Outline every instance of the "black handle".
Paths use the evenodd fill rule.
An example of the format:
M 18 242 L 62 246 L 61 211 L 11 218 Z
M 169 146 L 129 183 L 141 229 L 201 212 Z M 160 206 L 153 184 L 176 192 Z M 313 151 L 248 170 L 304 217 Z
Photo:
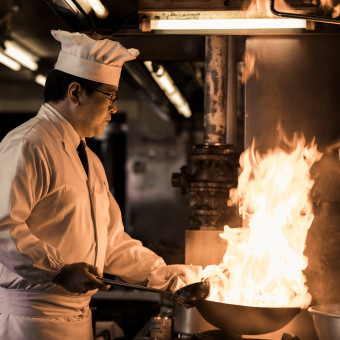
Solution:
M 133 284 L 128 283 L 120 281 L 110 279 L 102 277 L 96 277 L 105 283 L 107 283 L 111 285 L 120 286 L 124 287 L 137 289 L 142 290 L 159 293 L 168 295 L 173 296 L 173 293 L 170 291 L 163 290 L 159 289 L 151 288 Z

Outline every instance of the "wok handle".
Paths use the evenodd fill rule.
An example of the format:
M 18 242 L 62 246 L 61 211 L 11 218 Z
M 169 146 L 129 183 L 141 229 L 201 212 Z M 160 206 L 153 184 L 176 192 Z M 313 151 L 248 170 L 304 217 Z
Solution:
M 173 293 L 170 291 L 163 290 L 159 289 L 151 288 L 133 284 L 128 283 L 120 281 L 110 279 L 102 277 L 95 277 L 98 279 L 104 282 L 105 283 L 116 286 L 120 286 L 124 287 L 131 288 L 153 292 L 164 294 L 168 295 L 173 296 Z

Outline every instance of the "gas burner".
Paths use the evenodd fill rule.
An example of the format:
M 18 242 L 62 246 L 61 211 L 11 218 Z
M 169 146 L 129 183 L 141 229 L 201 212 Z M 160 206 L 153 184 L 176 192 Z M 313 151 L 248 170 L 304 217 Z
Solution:
M 208 330 L 210 331 L 198 332 L 192 335 L 191 340 L 240 340 L 244 339 L 245 340 L 250 340 L 253 338 L 245 338 L 241 336 L 237 335 L 228 335 L 224 334 L 221 330 Z M 281 340 L 300 340 L 298 336 L 288 333 L 284 333 L 282 336 Z M 256 338 L 257 340 L 261 340 L 262 339 Z

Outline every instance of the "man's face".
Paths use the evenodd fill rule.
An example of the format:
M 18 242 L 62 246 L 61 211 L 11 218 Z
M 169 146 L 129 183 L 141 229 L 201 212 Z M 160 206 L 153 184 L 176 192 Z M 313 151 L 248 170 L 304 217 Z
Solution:
M 81 96 L 82 99 L 80 109 L 78 115 L 78 129 L 81 135 L 80 137 L 88 137 L 99 136 L 104 132 L 104 127 L 108 124 L 111 119 L 111 114 L 117 113 L 117 108 L 115 100 L 118 88 L 112 85 L 102 84 L 94 91 L 88 96 L 83 88 Z M 113 95 L 111 100 L 109 95 Z

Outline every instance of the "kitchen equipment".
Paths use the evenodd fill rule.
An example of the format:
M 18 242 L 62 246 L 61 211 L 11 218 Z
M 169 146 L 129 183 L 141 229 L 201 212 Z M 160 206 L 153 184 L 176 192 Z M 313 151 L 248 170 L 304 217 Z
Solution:
M 200 314 L 210 323 L 214 326 L 222 330 L 226 334 L 240 334 L 253 335 L 269 333 L 278 330 L 284 326 L 296 315 L 302 310 L 297 307 L 257 307 L 227 304 L 205 300 L 198 303 L 196 307 Z
M 251 340 L 249 337 L 245 338 L 242 336 L 235 335 L 227 338 L 223 332 L 219 330 L 213 330 L 209 331 L 203 332 L 198 332 L 194 334 L 191 338 L 191 340 L 238 340 L 247 339 Z M 280 339 L 281 340 L 299 340 L 301 339 L 297 336 L 293 334 L 288 333 L 284 333 Z M 264 340 L 261 335 L 261 339 L 257 337 L 255 338 L 259 340 Z M 267 337 L 265 339 L 269 340 Z
M 340 303 L 335 304 L 326 304 L 313 306 L 308 309 L 309 312 L 312 316 L 315 329 L 319 340 L 331 340 L 340 339 Z
M 96 277 L 99 279 L 108 284 L 118 286 L 142 290 L 164 294 L 172 296 L 177 301 L 181 304 L 191 307 L 195 306 L 198 302 L 202 301 L 209 295 L 210 291 L 210 283 L 207 281 L 198 282 L 185 286 L 174 292 L 158 289 L 141 286 L 120 281 L 109 279 L 102 277 Z
M 186 308 L 178 304 L 174 304 L 173 311 L 173 330 L 176 334 L 180 334 L 182 338 L 185 336 L 190 336 L 199 330 L 200 331 L 205 331 L 214 329 L 214 327 L 203 318 L 196 308 Z
M 172 338 L 172 320 L 170 316 L 160 314 L 152 318 L 151 321 L 149 329 L 150 333 L 150 339 L 155 340 L 171 340 Z

